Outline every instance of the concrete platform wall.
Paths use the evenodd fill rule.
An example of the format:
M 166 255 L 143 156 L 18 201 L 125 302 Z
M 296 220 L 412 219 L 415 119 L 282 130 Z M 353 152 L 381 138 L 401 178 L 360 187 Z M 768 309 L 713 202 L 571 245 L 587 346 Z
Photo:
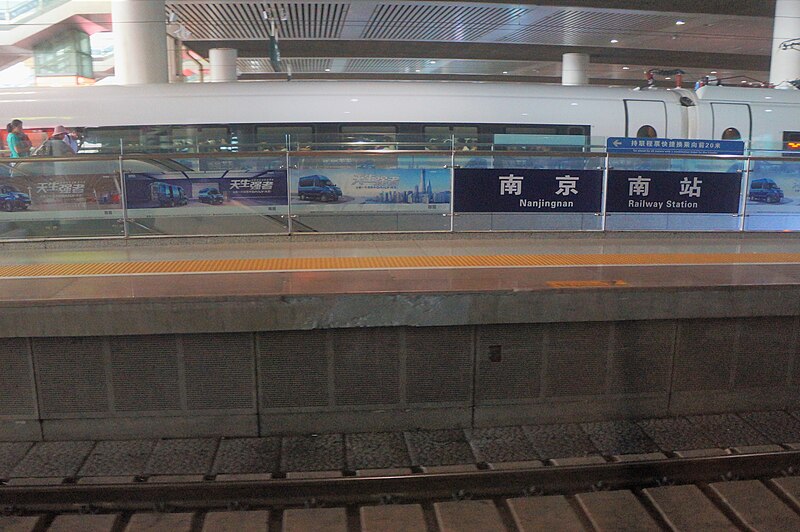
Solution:
M 281 433 L 462 427 L 666 416 L 747 409 L 797 407 L 800 402 L 800 370 L 797 316 L 775 316 L 703 319 L 670 319 L 469 325 L 430 327 L 364 327 L 288 331 L 63 337 L 0 338 L 0 440 L 120 438 L 203 436 L 252 436 Z

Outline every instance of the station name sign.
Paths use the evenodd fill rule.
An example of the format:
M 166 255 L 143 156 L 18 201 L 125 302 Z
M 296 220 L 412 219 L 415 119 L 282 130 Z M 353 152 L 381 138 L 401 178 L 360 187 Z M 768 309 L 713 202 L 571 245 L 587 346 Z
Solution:
M 462 213 L 488 213 L 493 212 L 516 213 L 541 213 L 545 212 L 576 213 L 596 213 L 601 211 L 602 185 L 603 172 L 599 170 L 502 169 L 456 169 L 454 177 L 454 211 Z
M 727 213 L 734 214 L 738 212 L 740 199 L 741 173 L 683 172 L 645 171 L 629 171 L 611 170 L 608 176 L 606 207 L 607 212 L 624 213 Z
M 608 153 L 626 154 L 699 155 L 744 155 L 744 141 L 724 140 L 682 139 L 654 138 L 608 137 L 606 149 Z
M 485 169 L 456 169 L 454 177 L 454 212 L 460 213 L 602 213 L 603 175 L 600 170 Z M 607 177 L 606 200 L 606 211 L 610 213 L 691 214 L 722 213 L 736 214 L 740 207 L 741 173 L 644 171 L 610 170 Z

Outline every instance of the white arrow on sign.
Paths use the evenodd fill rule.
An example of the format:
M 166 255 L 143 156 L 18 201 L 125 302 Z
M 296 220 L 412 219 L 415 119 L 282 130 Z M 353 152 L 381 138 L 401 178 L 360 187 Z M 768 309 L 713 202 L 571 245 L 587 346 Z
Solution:
M 613 147 L 618 147 L 623 143 L 620 140 L 616 139 L 611 143 L 615 146 Z

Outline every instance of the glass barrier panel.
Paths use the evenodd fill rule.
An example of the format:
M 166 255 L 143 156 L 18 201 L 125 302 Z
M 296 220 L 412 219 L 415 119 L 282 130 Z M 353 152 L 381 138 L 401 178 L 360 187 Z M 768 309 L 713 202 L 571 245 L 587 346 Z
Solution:
M 123 212 L 120 199 L 121 189 L 118 158 L 108 158 L 100 160 L 74 157 L 69 159 L 56 159 L 34 158 L 0 160 L 0 239 L 78 238 L 83 237 L 124 237 Z
M 550 231 L 554 230 L 577 231 L 596 231 L 602 229 L 602 191 L 604 156 L 578 156 L 561 152 L 539 156 L 518 152 L 510 152 L 500 155 L 496 152 L 481 152 L 465 154 L 459 152 L 455 154 L 454 187 L 454 212 L 453 227 L 455 231 Z
M 800 156 L 800 145 L 787 137 L 786 141 L 763 141 L 755 140 L 749 143 L 749 155 L 755 157 L 766 157 L 773 158 L 796 157 Z
M 605 230 L 618 231 L 632 230 L 643 231 L 735 231 L 740 229 L 742 203 L 741 198 L 744 158 L 716 156 L 708 157 L 663 157 L 642 155 L 638 156 L 610 157 L 607 181 Z
M 601 152 L 605 149 L 605 138 L 589 136 L 586 126 L 534 128 L 495 125 L 486 127 L 496 133 L 478 133 L 478 126 L 458 126 L 410 124 L 390 125 L 317 124 L 300 126 L 257 124 L 230 124 L 199 126 L 174 125 L 79 128 L 83 153 L 240 153 L 286 151 L 330 151 L 385 152 L 394 151 L 471 152 L 484 151 L 541 153 L 546 152 L 578 153 Z M 572 131 L 572 134 L 558 134 L 557 131 Z M 418 130 L 412 134 L 406 130 Z
M 800 231 L 800 159 L 773 159 L 754 159 L 750 161 L 750 170 L 746 195 L 744 230 L 749 231 Z
M 289 182 L 291 197 L 292 232 L 373 232 L 444 231 L 450 229 L 451 172 L 449 156 L 402 152 L 346 154 L 331 152 L 292 152 L 290 156 Z
M 129 236 L 146 236 L 275 234 L 288 233 L 288 203 L 285 153 L 251 155 L 241 154 L 140 155 L 123 157 L 128 229 Z

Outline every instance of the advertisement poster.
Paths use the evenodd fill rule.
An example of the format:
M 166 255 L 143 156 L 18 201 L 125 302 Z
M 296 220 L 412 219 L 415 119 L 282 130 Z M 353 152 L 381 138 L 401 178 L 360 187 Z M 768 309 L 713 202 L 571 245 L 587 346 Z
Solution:
M 776 163 L 769 161 L 755 161 L 747 187 L 747 213 L 789 214 L 795 215 L 800 214 L 800 163 Z
M 274 207 L 287 205 L 286 170 L 267 170 L 260 172 L 250 172 L 234 171 L 151 174 L 143 173 L 130 173 L 125 176 L 128 209 L 204 209 L 224 210 L 259 207 L 263 206 Z
M 0 179 L 0 212 L 35 212 L 108 210 L 120 207 L 118 178 L 116 174 L 62 175 L 46 175 L 30 176 L 17 174 Z
M 665 214 L 682 213 L 700 214 L 711 213 L 737 213 L 739 208 L 741 184 L 741 174 L 737 172 L 731 173 L 640 171 L 630 171 L 610 170 L 608 178 L 607 201 L 607 212 L 624 213 L 661 213 Z
M 602 191 L 602 170 L 551 170 L 529 169 L 465 169 L 455 169 L 454 200 L 454 211 L 460 213 L 589 213 L 601 211 Z
M 4 176 L 0 176 L 0 212 L 18 212 L 22 216 L 36 217 L 37 212 L 60 212 L 59 216 L 88 216 L 93 210 L 97 216 L 122 208 L 122 197 L 126 197 L 127 209 L 157 209 L 160 215 L 175 213 L 199 215 L 211 211 L 224 212 L 239 209 L 271 211 L 286 210 L 288 201 L 287 179 L 286 170 L 240 171 L 193 171 L 186 169 L 177 171 L 141 161 L 126 161 L 126 165 L 142 169 L 125 173 L 124 194 L 118 174 L 112 171 L 117 162 L 74 159 L 69 161 L 57 162 L 30 160 L 19 162 Z
M 375 168 L 353 169 L 319 169 L 307 168 L 295 171 L 292 180 L 292 209 L 300 211 L 304 210 L 381 211 L 401 210 L 402 212 L 427 210 L 431 208 L 449 209 L 450 197 L 450 169 L 389 169 Z

